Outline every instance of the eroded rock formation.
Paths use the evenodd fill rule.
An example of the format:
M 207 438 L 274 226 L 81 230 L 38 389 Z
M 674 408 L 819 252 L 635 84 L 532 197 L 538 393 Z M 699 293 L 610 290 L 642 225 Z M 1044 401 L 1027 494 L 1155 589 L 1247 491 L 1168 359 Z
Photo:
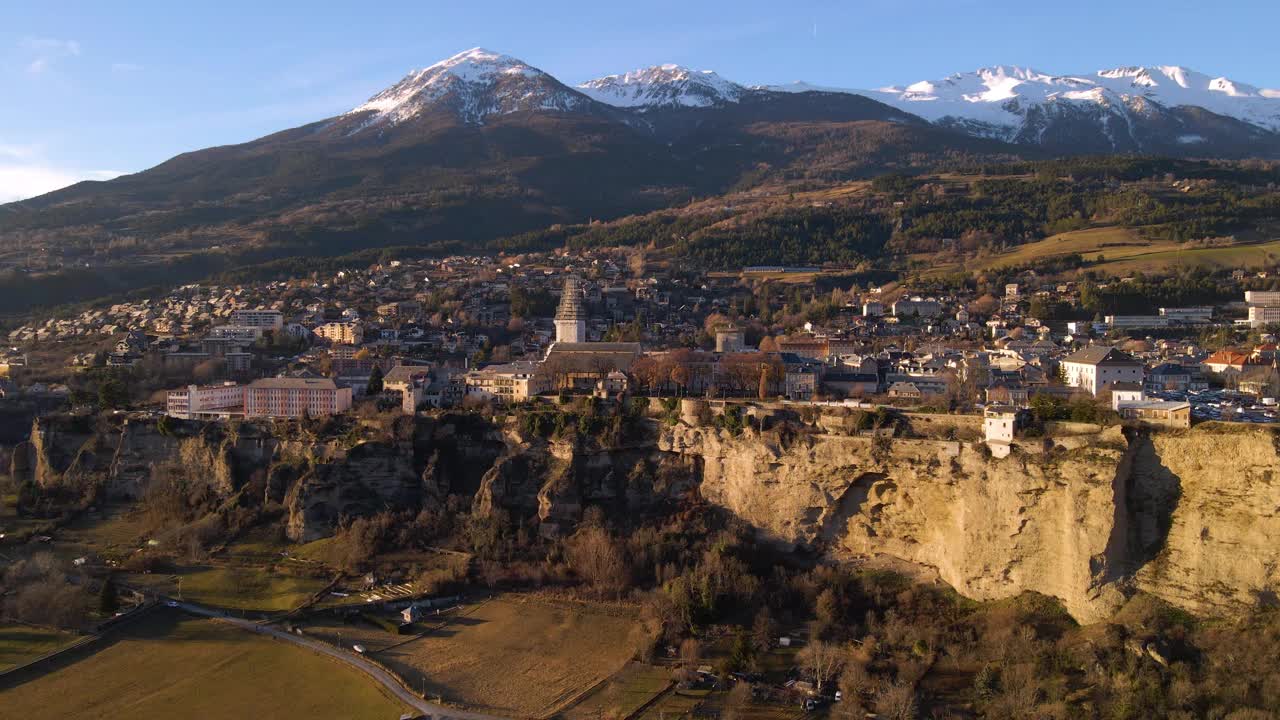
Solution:
M 929 568 L 961 593 L 977 599 L 997 599 L 1030 590 L 1057 597 L 1082 622 L 1104 619 L 1134 590 L 1144 590 L 1198 614 L 1225 614 L 1276 602 L 1280 586 L 1280 459 L 1274 433 L 1264 428 L 1209 426 L 1186 431 L 1061 430 L 1044 439 L 1019 441 L 1009 457 L 994 459 L 961 418 L 912 418 L 915 438 L 866 437 L 842 423 L 818 417 L 805 432 L 746 429 L 739 434 L 688 423 L 649 423 L 647 431 L 622 446 L 603 447 L 588 438 L 524 438 L 511 422 L 502 429 L 470 414 L 404 421 L 379 439 L 319 438 L 262 426 L 185 426 L 173 433 L 153 421 L 86 419 L 39 420 L 12 465 L 44 486 L 97 487 L 109 496 L 138 498 L 161 466 L 176 464 L 226 498 L 248 488 L 285 507 L 289 537 L 302 542 L 329 535 L 340 519 L 392 509 L 439 507 L 449 495 L 473 496 L 477 512 L 505 511 L 554 533 L 569 529 L 590 505 L 626 515 L 653 511 L 694 494 L 750 522 L 767 541 L 819 551 L 839 561 L 882 555 Z
M 662 434 L 659 449 L 699 457 L 703 468 L 701 491 L 707 499 L 743 517 L 776 542 L 822 547 L 837 558 L 881 554 L 929 567 L 961 593 L 979 599 L 996 599 L 1031 590 L 1058 597 L 1078 620 L 1088 622 L 1108 618 L 1129 591 L 1139 588 L 1199 614 L 1223 614 L 1273 601 L 1280 585 L 1275 538 L 1280 537 L 1280 484 L 1276 483 L 1280 462 L 1270 430 L 1157 432 L 1111 430 L 1093 435 L 1020 445 L 1011 457 L 994 460 L 981 444 L 934 440 L 884 440 L 836 435 L 803 435 L 785 450 L 765 436 L 748 433 L 736 438 L 715 430 L 679 427 Z

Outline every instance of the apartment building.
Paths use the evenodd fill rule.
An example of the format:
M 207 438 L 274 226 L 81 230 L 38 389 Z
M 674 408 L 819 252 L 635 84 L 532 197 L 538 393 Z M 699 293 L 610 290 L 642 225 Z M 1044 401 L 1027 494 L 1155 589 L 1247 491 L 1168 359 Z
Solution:
M 166 413 L 171 417 L 183 419 L 274 418 L 299 418 L 304 416 L 317 417 L 340 413 L 351 408 L 352 394 L 351 388 L 338 388 L 332 379 L 270 378 L 255 381 L 246 386 L 228 382 L 220 385 L 200 386 L 194 385 L 168 392 Z
M 321 325 L 313 330 L 316 336 L 337 344 L 357 345 L 363 342 L 364 333 L 362 323 L 351 321 L 332 322 Z
M 168 391 L 166 415 L 180 419 L 210 419 L 244 416 L 245 394 L 245 387 L 229 382 L 224 384 L 204 386 L 191 385 L 185 388 Z
M 912 298 L 899 300 L 893 304 L 892 309 L 893 315 L 897 317 L 911 317 L 917 315 L 924 318 L 932 318 L 941 315 L 943 310 L 941 303 L 935 300 Z
M 1248 309 L 1248 323 L 1251 328 L 1260 328 L 1271 325 L 1280 324 L 1280 305 L 1276 306 L 1269 306 L 1251 305 Z
M 208 338 L 235 341 L 245 343 L 252 343 L 261 338 L 267 327 L 255 325 L 222 325 L 211 328 Z
M 522 361 L 499 365 L 492 365 L 469 372 L 465 376 L 466 396 L 487 399 L 499 399 L 505 402 L 520 402 L 550 389 L 550 384 L 538 373 L 539 367 L 537 362 Z
M 284 418 L 317 417 L 341 413 L 349 409 L 352 404 L 352 391 L 350 387 L 339 388 L 330 378 L 267 378 L 254 381 L 245 388 L 244 403 L 244 413 L 246 417 Z
M 252 327 L 270 330 L 278 330 L 282 328 L 284 321 L 283 314 L 280 310 L 260 309 L 242 309 L 232 311 L 229 320 L 229 325 L 243 327 Z

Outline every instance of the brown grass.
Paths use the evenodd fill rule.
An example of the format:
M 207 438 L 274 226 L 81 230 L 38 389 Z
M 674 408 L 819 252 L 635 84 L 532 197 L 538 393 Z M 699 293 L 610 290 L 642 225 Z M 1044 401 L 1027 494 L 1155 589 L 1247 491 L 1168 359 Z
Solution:
M 375 658 L 402 676 L 414 688 L 425 688 L 428 695 L 491 712 L 526 717 L 543 717 L 623 667 L 633 653 L 627 638 L 636 621 L 629 611 L 583 603 L 544 600 L 525 596 L 504 596 L 479 605 L 443 629 L 416 640 L 375 654 Z

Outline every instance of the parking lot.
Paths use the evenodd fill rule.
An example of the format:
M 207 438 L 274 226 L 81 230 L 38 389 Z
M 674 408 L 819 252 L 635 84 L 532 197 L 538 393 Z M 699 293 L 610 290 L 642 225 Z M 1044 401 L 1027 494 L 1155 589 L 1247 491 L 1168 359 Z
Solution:
M 1192 416 L 1194 421 L 1215 421 L 1257 423 L 1276 423 L 1278 407 L 1275 400 L 1271 398 L 1260 398 L 1235 391 L 1223 389 L 1209 389 L 1207 390 L 1179 392 L 1175 391 L 1148 392 L 1147 397 L 1151 399 L 1187 402 L 1192 405 Z

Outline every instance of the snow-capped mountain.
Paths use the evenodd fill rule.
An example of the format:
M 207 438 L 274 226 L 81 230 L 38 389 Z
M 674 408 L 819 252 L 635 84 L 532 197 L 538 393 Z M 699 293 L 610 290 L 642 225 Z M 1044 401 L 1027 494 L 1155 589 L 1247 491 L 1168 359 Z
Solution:
M 610 75 L 580 84 L 577 89 L 589 97 L 615 107 L 636 109 L 641 112 L 660 107 L 704 107 L 721 105 L 738 101 L 747 90 L 742 85 L 726 80 L 710 70 L 697 71 L 671 64 L 635 70 L 619 75 Z
M 475 47 L 409 75 L 338 119 L 337 131 L 355 135 L 368 128 L 394 126 L 426 115 L 451 117 L 467 125 L 483 125 L 492 118 L 522 112 L 572 113 L 620 120 L 637 131 L 662 135 L 702 127 L 711 114 L 755 114 L 773 119 L 805 120 L 814 111 L 831 120 L 842 112 L 858 117 L 893 120 L 892 110 L 969 135 L 1066 152 L 1148 152 L 1181 155 L 1274 156 L 1280 152 L 1280 90 L 1269 90 L 1175 66 L 1124 67 L 1077 75 L 1056 75 L 1018 66 L 994 66 L 943 78 L 868 90 L 817 86 L 801 82 L 780 86 L 747 86 L 727 80 L 714 72 L 673 65 L 659 65 L 587 81 L 574 88 L 516 58 Z M 841 95 L 859 95 L 881 105 L 841 108 L 829 106 Z
M 1055 75 L 1024 67 L 994 66 L 930 81 L 870 90 L 822 87 L 801 83 L 768 88 L 788 92 L 842 92 L 867 96 L 936 124 L 979 136 L 1070 152 L 1155 152 L 1177 154 L 1274 155 L 1280 145 L 1280 91 L 1262 89 L 1222 77 L 1213 77 L 1178 66 L 1124 67 L 1080 75 Z
M 561 83 L 550 75 L 515 58 L 480 48 L 473 48 L 423 69 L 411 72 L 400 81 L 347 113 L 348 117 L 359 116 L 361 121 L 356 130 L 375 126 L 402 123 L 432 111 L 445 109 L 467 124 L 480 124 L 492 116 L 528 111 L 571 111 L 592 103 L 588 98 Z
M 962 123 L 975 127 L 987 126 L 991 135 L 1011 140 L 1020 134 L 1032 108 L 1069 103 L 1096 107 L 1106 112 L 1150 113 L 1152 103 L 1162 108 L 1197 107 L 1222 116 L 1236 119 L 1272 132 L 1280 131 L 1280 91 L 1264 90 L 1222 77 L 1213 77 L 1177 66 L 1129 67 L 1099 71 L 1090 75 L 1053 75 L 1022 67 L 998 66 L 952 75 L 939 81 L 922 81 L 906 86 L 892 86 L 870 91 L 856 91 L 935 122 Z

